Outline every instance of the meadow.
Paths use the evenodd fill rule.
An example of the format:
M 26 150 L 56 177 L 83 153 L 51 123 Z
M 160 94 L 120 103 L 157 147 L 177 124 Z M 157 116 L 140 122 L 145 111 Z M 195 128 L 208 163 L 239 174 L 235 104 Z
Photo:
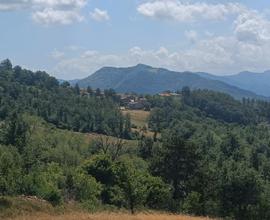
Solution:
M 139 128 L 143 128 L 145 125 L 147 128 L 148 124 L 147 122 L 148 120 L 149 115 L 150 117 L 150 113 L 149 111 L 137 110 L 124 110 L 123 113 L 124 115 L 128 114 L 130 115 L 131 123 L 135 125 Z

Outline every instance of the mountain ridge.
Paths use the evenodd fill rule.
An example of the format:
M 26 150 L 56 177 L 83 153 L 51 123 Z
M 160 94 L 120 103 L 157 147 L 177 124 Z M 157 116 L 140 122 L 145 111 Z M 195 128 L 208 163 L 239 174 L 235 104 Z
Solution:
M 139 64 L 131 67 L 104 67 L 100 69 L 93 74 L 81 80 L 77 81 L 78 85 L 83 88 L 90 86 L 93 88 L 107 89 L 111 88 L 117 90 L 115 91 L 123 93 L 130 92 L 134 92 L 144 94 L 154 94 L 169 90 L 175 91 L 180 90 L 185 86 L 188 86 L 192 89 L 207 89 L 215 91 L 227 93 L 238 99 L 245 97 L 249 98 L 264 99 L 269 99 L 263 96 L 260 96 L 255 93 L 227 83 L 222 80 L 220 80 L 213 75 L 206 73 L 184 71 L 186 72 L 171 71 L 164 68 L 156 68 L 143 64 Z
M 253 92 L 259 95 L 270 97 L 270 70 L 265 71 L 261 73 L 257 73 L 248 71 L 243 71 L 239 73 L 234 75 L 222 76 L 218 76 L 206 73 L 200 73 L 200 76 L 202 76 L 209 79 L 213 79 L 217 80 L 222 81 L 228 84 L 239 87 L 239 88 Z

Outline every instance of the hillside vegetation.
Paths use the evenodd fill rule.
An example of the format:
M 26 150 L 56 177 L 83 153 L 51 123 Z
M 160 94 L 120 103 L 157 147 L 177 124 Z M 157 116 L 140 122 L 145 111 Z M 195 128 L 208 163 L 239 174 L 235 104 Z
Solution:
M 106 93 L 107 96 L 102 96 L 100 92 L 94 93 L 90 90 L 87 94 L 81 95 L 79 87 L 72 87 L 67 83 L 59 84 L 57 80 L 46 73 L 38 71 L 34 73 L 17 66 L 13 68 L 9 60 L 1 62 L 0 71 L 0 119 L 3 120 L 11 116 L 13 112 L 24 112 L 41 117 L 48 122 L 54 124 L 59 128 L 82 132 L 95 132 L 110 135 L 129 138 L 129 134 L 130 128 L 124 126 L 129 124 L 118 109 L 118 107 L 114 101 L 116 94 Z
M 4 219 L 11 217 L 23 218 L 22 211 L 30 209 L 32 218 L 64 218 L 85 217 L 91 219 L 89 212 L 95 213 L 109 210 L 116 212 L 129 213 L 133 215 L 118 215 L 127 218 L 156 218 L 155 215 L 146 216 L 137 213 L 152 212 L 170 213 L 240 220 L 270 220 L 270 107 L 270 103 L 251 99 L 236 100 L 228 95 L 207 90 L 191 90 L 186 86 L 180 91 L 178 96 L 163 97 L 158 95 L 144 95 L 151 108 L 150 113 L 132 112 L 123 115 L 119 108 L 120 104 L 119 96 L 111 89 L 103 91 L 99 89 L 94 90 L 89 87 L 82 91 L 77 84 L 74 88 L 65 82 L 59 85 L 57 81 L 45 73 L 27 71 L 17 67 L 13 67 L 9 61 L 3 61 L 0 66 L 0 197 L 0 214 L 6 213 Z M 136 122 L 139 127 L 147 122 L 146 130 L 150 135 L 132 130 Z M 9 207 L 16 207 L 13 213 Z M 40 207 L 39 201 L 46 205 Z M 27 203 L 34 198 L 34 203 Z

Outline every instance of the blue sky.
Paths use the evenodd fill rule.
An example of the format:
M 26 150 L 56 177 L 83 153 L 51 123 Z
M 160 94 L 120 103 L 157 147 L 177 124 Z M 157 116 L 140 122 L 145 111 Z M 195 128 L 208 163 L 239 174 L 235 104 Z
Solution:
M 114 0 L 0 0 L 0 59 L 10 58 L 13 63 L 35 70 L 45 70 L 58 78 L 67 79 L 81 78 L 89 75 L 103 66 L 130 66 L 143 63 L 158 67 L 164 67 L 179 71 L 206 71 L 215 74 L 231 74 L 246 70 L 261 72 L 270 68 L 270 6 L 268 0 L 240 0 L 236 1 L 214 0 Z

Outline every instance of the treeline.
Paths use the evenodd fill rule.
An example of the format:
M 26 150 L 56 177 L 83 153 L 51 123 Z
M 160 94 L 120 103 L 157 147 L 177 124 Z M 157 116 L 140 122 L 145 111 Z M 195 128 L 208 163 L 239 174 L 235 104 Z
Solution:
M 9 60 L 5 60 L 0 65 L 0 120 L 4 120 L 14 112 L 26 112 L 30 114 L 40 116 L 48 122 L 52 123 L 58 127 L 64 129 L 68 129 L 81 132 L 94 132 L 121 137 L 130 138 L 131 134 L 129 118 L 122 115 L 115 100 L 117 95 L 112 90 L 106 90 L 103 96 L 100 90 L 92 91 L 89 87 L 86 93 L 81 94 L 79 86 L 72 87 L 66 82 L 60 85 L 57 80 L 46 73 L 38 71 L 34 73 L 17 66 L 13 68 Z

